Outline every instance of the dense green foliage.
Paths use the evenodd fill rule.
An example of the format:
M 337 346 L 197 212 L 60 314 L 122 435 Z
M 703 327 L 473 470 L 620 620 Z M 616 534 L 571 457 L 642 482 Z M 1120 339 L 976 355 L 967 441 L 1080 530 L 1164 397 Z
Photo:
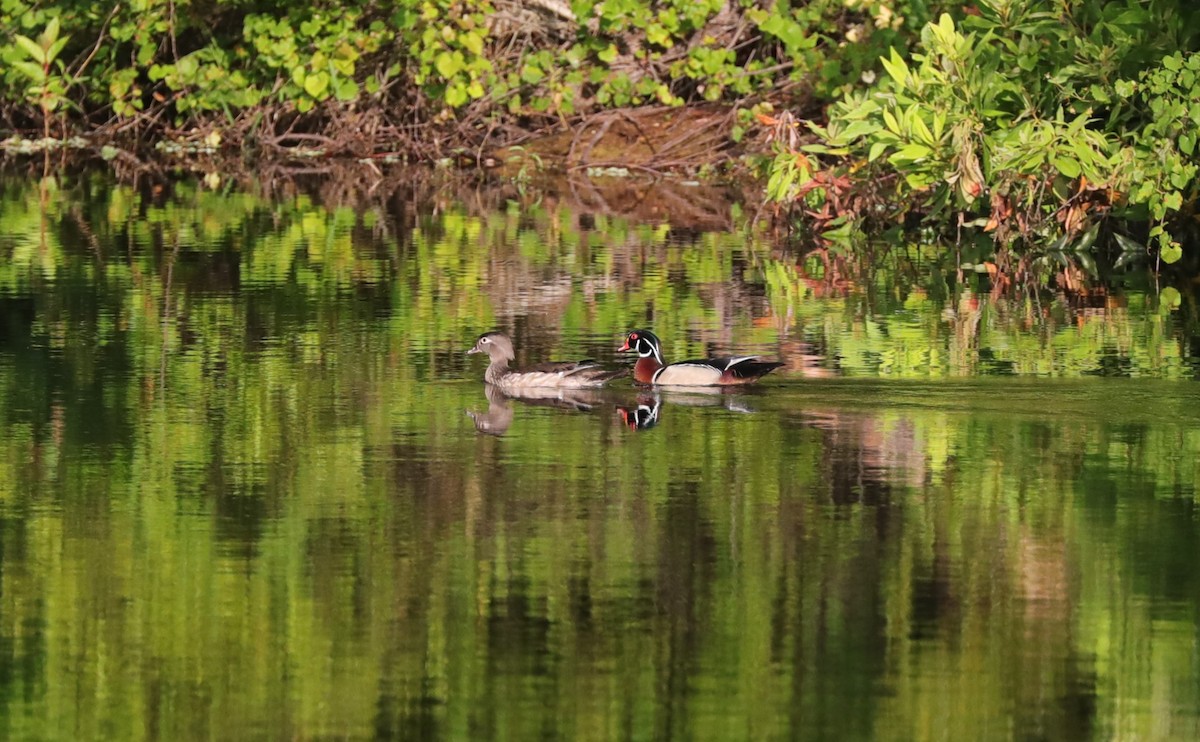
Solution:
M 1113 216 L 1146 224 L 1140 232 L 1123 222 L 1115 230 L 1119 246 L 1133 257 L 1145 251 L 1143 240 L 1167 263 L 1182 257 L 1181 238 L 1190 237 L 1197 183 L 1196 128 L 1200 122 L 1200 11 L 1191 4 L 1164 0 L 1113 3 L 1039 0 L 987 0 L 971 5 L 975 13 L 946 14 L 922 28 L 910 51 L 897 47 L 881 59 L 882 72 L 868 89 L 849 93 L 829 110 L 828 123 L 809 125 L 819 141 L 799 149 L 781 147 L 772 169 L 771 192 L 778 199 L 798 198 L 821 211 L 822 227 L 837 235 L 865 221 L 887 222 L 915 212 L 950 235 L 965 225 L 984 228 L 977 238 L 1003 248 L 1021 237 L 1032 253 L 1077 254 L 1092 246 L 1104 221 Z
M 883 24 L 863 23 L 885 3 L 824 0 L 791 6 L 685 0 L 575 0 L 356 0 L 316 3 L 174 0 L 139 0 L 110 6 L 77 0 L 43 3 L 7 0 L 0 9 L 0 111 L 14 127 L 52 120 L 68 128 L 119 134 L 150 130 L 224 127 L 228 136 L 268 139 L 286 132 L 375 133 L 428 154 L 432 134 L 411 129 L 419 124 L 448 125 L 462 122 L 527 125 L 608 107 L 655 103 L 744 101 L 788 86 L 827 95 L 846 89 L 890 44 L 899 42 L 899 19 L 888 14 Z M 839 30 L 852 23 L 865 30 L 850 49 L 839 48 Z M 914 23 L 929 17 L 915 8 Z
M 1196 518 L 1200 425 L 1195 384 L 1156 380 L 996 379 L 928 382 L 918 377 L 997 372 L 1195 376 L 1196 301 L 1160 306 L 1136 288 L 1100 307 L 1074 307 L 1065 296 L 993 300 L 912 269 L 897 251 L 874 272 L 833 275 L 838 261 L 793 257 L 739 231 L 689 233 L 602 216 L 586 229 L 563 204 L 476 210 L 444 190 L 435 205 L 397 190 L 360 210 L 298 194 L 274 200 L 236 189 L 138 188 L 93 179 L 0 180 L 0 648 L 0 734 L 17 739 L 783 739 L 1196 738 L 1200 660 L 1194 649 L 1200 605 Z M 485 406 L 479 368 L 462 355 L 474 332 L 498 324 L 518 329 L 529 359 L 606 352 L 631 322 L 654 321 L 674 358 L 714 349 L 765 350 L 795 360 L 803 343 L 851 375 L 905 379 L 798 380 L 791 366 L 753 395 L 666 399 L 657 429 L 629 432 L 608 407 L 590 414 L 520 405 L 504 438 L 477 435 L 464 411 Z
M 806 3 L 704 0 L 358 0 L 309 4 L 237 0 L 146 0 L 110 5 L 67 0 L 45 3 L 9 0 L 0 5 L 0 116 L 14 132 L 68 142 L 72 134 L 91 133 L 92 143 L 137 148 L 150 142 L 187 139 L 188 152 L 254 144 L 368 155 L 388 153 L 420 158 L 482 152 L 485 144 L 517 140 L 527 131 L 605 109 L 650 104 L 714 103 L 739 111 L 725 125 L 735 141 L 768 123 L 776 147 L 767 177 L 770 197 L 803 205 L 820 234 L 846 240 L 860 228 L 921 220 L 961 243 L 965 236 L 1004 280 L 1025 277 L 1039 262 L 1078 272 L 1098 238 L 1134 259 L 1175 262 L 1193 237 L 1200 114 L 1200 12 L 1184 0 L 985 0 L 977 2 L 910 0 L 815 0 Z M 1014 257 L 1005 250 L 1018 242 L 1027 248 Z

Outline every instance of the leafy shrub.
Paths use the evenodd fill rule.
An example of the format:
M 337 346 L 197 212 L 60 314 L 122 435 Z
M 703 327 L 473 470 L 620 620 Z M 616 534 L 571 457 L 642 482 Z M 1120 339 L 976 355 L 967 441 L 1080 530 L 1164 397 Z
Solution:
M 932 6 L 927 0 L 815 0 L 801 4 L 714 0 L 547 0 L 529 4 L 510 0 L 351 0 L 300 4 L 271 0 L 137 0 L 113 5 L 70 0 L 5 0 L 0 11 L 0 111 L 14 124 L 39 117 L 27 94 L 30 80 L 15 63 L 28 60 L 16 36 L 34 37 L 58 22 L 64 41 L 54 86 L 61 100 L 72 102 L 71 119 L 85 127 L 157 120 L 183 129 L 223 119 L 226 125 L 267 106 L 279 113 L 310 116 L 317 127 L 328 110 L 370 108 L 399 118 L 445 121 L 461 117 L 565 115 L 608 107 L 655 103 L 678 105 L 691 101 L 737 103 L 758 95 L 829 96 L 850 90 L 886 46 L 903 41 L 906 26 L 923 20 Z
M 1136 82 L 1118 80 L 1114 93 L 1132 104 L 1127 108 L 1148 114 L 1136 129 L 1131 128 L 1124 133 L 1125 144 L 1117 158 L 1120 187 L 1127 190 L 1132 216 L 1147 218 L 1150 223 L 1149 236 L 1165 262 L 1173 263 L 1183 256 L 1182 247 L 1167 228 L 1172 215 L 1185 216 L 1195 212 L 1198 167 L 1197 132 L 1200 128 L 1200 54 L 1184 54 L 1176 53 L 1163 58 L 1158 65 L 1141 73 Z
M 1038 0 L 991 0 L 957 23 L 947 14 L 926 25 L 910 57 L 893 48 L 880 62 L 884 73 L 867 91 L 852 91 L 831 108 L 827 125 L 808 124 L 818 141 L 794 151 L 782 146 L 770 168 L 769 194 L 779 201 L 803 196 L 810 205 L 831 198 L 832 173 L 853 173 L 858 183 L 891 184 L 872 209 L 843 209 L 828 220 L 827 228 L 859 222 L 875 213 L 919 212 L 928 222 L 955 228 L 972 221 L 1002 236 L 1091 245 L 1097 224 L 1110 213 L 1151 218 L 1150 232 L 1164 261 L 1180 257 L 1164 223 L 1193 194 L 1196 171 L 1193 102 L 1200 99 L 1196 81 L 1200 63 L 1177 51 L 1163 58 L 1163 50 L 1191 40 L 1193 24 L 1170 3 L 1051 3 Z

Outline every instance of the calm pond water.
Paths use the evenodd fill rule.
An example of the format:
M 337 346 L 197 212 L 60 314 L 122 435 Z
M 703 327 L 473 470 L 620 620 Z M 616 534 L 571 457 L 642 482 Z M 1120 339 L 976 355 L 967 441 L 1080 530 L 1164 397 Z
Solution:
M 917 245 L 859 265 L 834 251 L 800 255 L 748 230 L 739 211 L 705 188 L 632 199 L 643 210 L 616 217 L 613 195 L 534 196 L 462 186 L 387 186 L 355 195 L 324 185 L 207 189 L 193 184 L 128 186 L 87 174 L 54 181 L 0 178 L 0 725 L 9 739 L 581 739 L 1192 739 L 1200 737 L 1200 522 L 1196 513 L 1200 417 L 1196 300 L 1130 269 L 1103 292 L 989 294 L 976 278 Z M 482 362 L 463 353 L 482 330 L 508 328 L 524 361 L 593 356 L 609 363 L 626 329 L 653 326 L 671 359 L 725 351 L 766 353 L 787 363 L 756 388 L 734 394 L 658 394 L 621 384 L 599 393 L 525 402 L 485 394 Z

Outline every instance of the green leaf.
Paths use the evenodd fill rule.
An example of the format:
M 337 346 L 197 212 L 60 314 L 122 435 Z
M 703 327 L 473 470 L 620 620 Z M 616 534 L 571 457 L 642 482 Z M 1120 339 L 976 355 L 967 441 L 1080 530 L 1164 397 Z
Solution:
M 915 162 L 929 157 L 933 152 L 930 148 L 923 145 L 914 143 L 906 146 L 894 153 L 888 160 L 894 164 L 901 164 L 907 162 Z
M 1069 178 L 1074 178 L 1078 177 L 1081 171 L 1081 167 L 1078 161 L 1071 157 L 1063 155 L 1056 155 L 1052 161 L 1059 173 Z
M 1179 71 L 1182 67 L 1182 63 L 1181 58 L 1177 55 L 1172 55 L 1163 58 L 1162 65 L 1165 69 L 1172 71 Z
M 1086 165 L 1095 163 L 1097 159 L 1096 153 L 1085 141 L 1077 140 L 1072 143 L 1070 150 L 1074 153 L 1081 164 Z
M 936 140 L 921 116 L 918 113 L 912 117 L 915 133 L 921 141 L 931 146 L 936 145 Z
M 898 135 L 898 136 L 902 134 L 899 123 L 890 109 L 884 109 L 883 116 L 886 128 L 894 134 Z
M 522 81 L 528 84 L 535 84 L 539 82 L 545 77 L 545 74 L 538 66 L 528 63 L 522 68 L 520 76 Z
M 436 57 L 434 62 L 436 70 L 444 79 L 449 80 L 455 76 L 463 67 L 461 59 L 451 53 L 443 51 Z
M 69 36 L 60 39 L 51 44 L 46 54 L 46 59 L 51 62 L 55 61 L 69 40 Z
M 1168 264 L 1173 264 L 1182 258 L 1183 253 L 1182 248 L 1177 241 L 1172 241 L 1160 247 L 1160 254 L 1164 262 Z
M 893 47 L 891 50 L 891 55 L 890 59 L 881 57 L 880 61 L 889 75 L 896 83 L 901 88 L 905 88 L 909 72 L 908 66 L 897 50 Z
M 598 59 L 606 64 L 611 64 L 618 56 L 618 51 L 615 44 L 609 44 L 609 46 L 604 49 L 600 50 L 597 54 Z
M 789 53 L 794 53 L 813 46 L 819 34 L 806 34 L 803 26 L 780 12 L 770 14 L 759 26 L 760 30 L 781 40 Z
M 304 80 L 304 88 L 306 93 L 315 99 L 320 99 L 326 92 L 328 88 L 330 80 L 329 74 L 323 71 L 319 71 L 306 76 Z
M 38 42 L 43 49 L 47 49 L 58 39 L 60 28 L 60 22 L 58 17 L 54 17 L 48 23 L 42 34 L 39 35 Z M 48 56 L 47 60 L 53 59 Z
M 21 60 L 12 62 L 12 66 L 36 83 L 44 83 L 46 79 L 46 72 L 42 67 L 31 62 Z
M 158 47 L 158 42 L 154 39 L 148 39 L 139 45 L 136 57 L 137 62 L 139 66 L 144 66 L 148 64 L 153 60 Z
M 1119 233 L 1113 233 L 1113 236 L 1123 252 L 1128 253 L 1145 253 L 1145 246 L 1123 234 Z
M 955 33 L 955 27 L 953 19 L 949 13 L 942 13 L 939 18 L 938 25 L 941 32 L 947 39 L 952 38 Z
M 887 148 L 887 144 L 882 142 L 876 142 L 871 146 L 868 157 L 868 162 L 874 162 Z
M 651 43 L 665 48 L 669 48 L 673 46 L 673 41 L 668 31 L 661 25 L 657 23 L 651 23 L 645 30 L 645 37 Z
M 194 55 L 189 55 L 179 59 L 176 64 L 176 70 L 178 74 L 186 78 L 190 78 L 195 75 L 199 68 L 199 62 Z
M 925 173 L 910 173 L 905 175 L 905 180 L 908 185 L 915 190 L 920 190 L 928 187 L 931 183 L 931 179 L 929 175 Z
M 839 133 L 837 137 L 838 142 L 849 142 L 859 138 L 865 135 L 872 134 L 880 129 L 879 125 L 874 121 L 859 120 L 851 122 L 848 126 Z
M 43 65 L 47 63 L 46 52 L 42 47 L 32 40 L 22 35 L 16 34 L 13 38 L 26 54 L 37 63 Z
M 469 31 L 460 38 L 460 41 L 466 49 L 476 56 L 483 56 L 484 43 L 482 38 L 476 31 Z
M 356 99 L 359 93 L 359 87 L 353 79 L 346 78 L 342 78 L 337 81 L 335 88 L 335 97 L 340 101 L 350 101 Z
M 466 103 L 468 99 L 468 95 L 466 87 L 460 82 L 456 82 L 447 88 L 444 96 L 447 104 L 456 108 Z

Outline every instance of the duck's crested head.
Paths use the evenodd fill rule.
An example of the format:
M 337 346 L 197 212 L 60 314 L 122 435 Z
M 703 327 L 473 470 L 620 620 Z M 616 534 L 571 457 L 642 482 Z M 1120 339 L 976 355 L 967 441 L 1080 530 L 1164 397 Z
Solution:
M 658 337 L 650 330 L 638 329 L 628 333 L 623 346 L 617 349 L 618 352 L 637 352 L 639 356 L 644 357 L 653 356 L 662 363 L 661 343 Z
M 504 332 L 495 331 L 482 334 L 471 349 L 466 354 L 486 353 L 492 361 L 512 361 L 515 357 L 511 339 Z

